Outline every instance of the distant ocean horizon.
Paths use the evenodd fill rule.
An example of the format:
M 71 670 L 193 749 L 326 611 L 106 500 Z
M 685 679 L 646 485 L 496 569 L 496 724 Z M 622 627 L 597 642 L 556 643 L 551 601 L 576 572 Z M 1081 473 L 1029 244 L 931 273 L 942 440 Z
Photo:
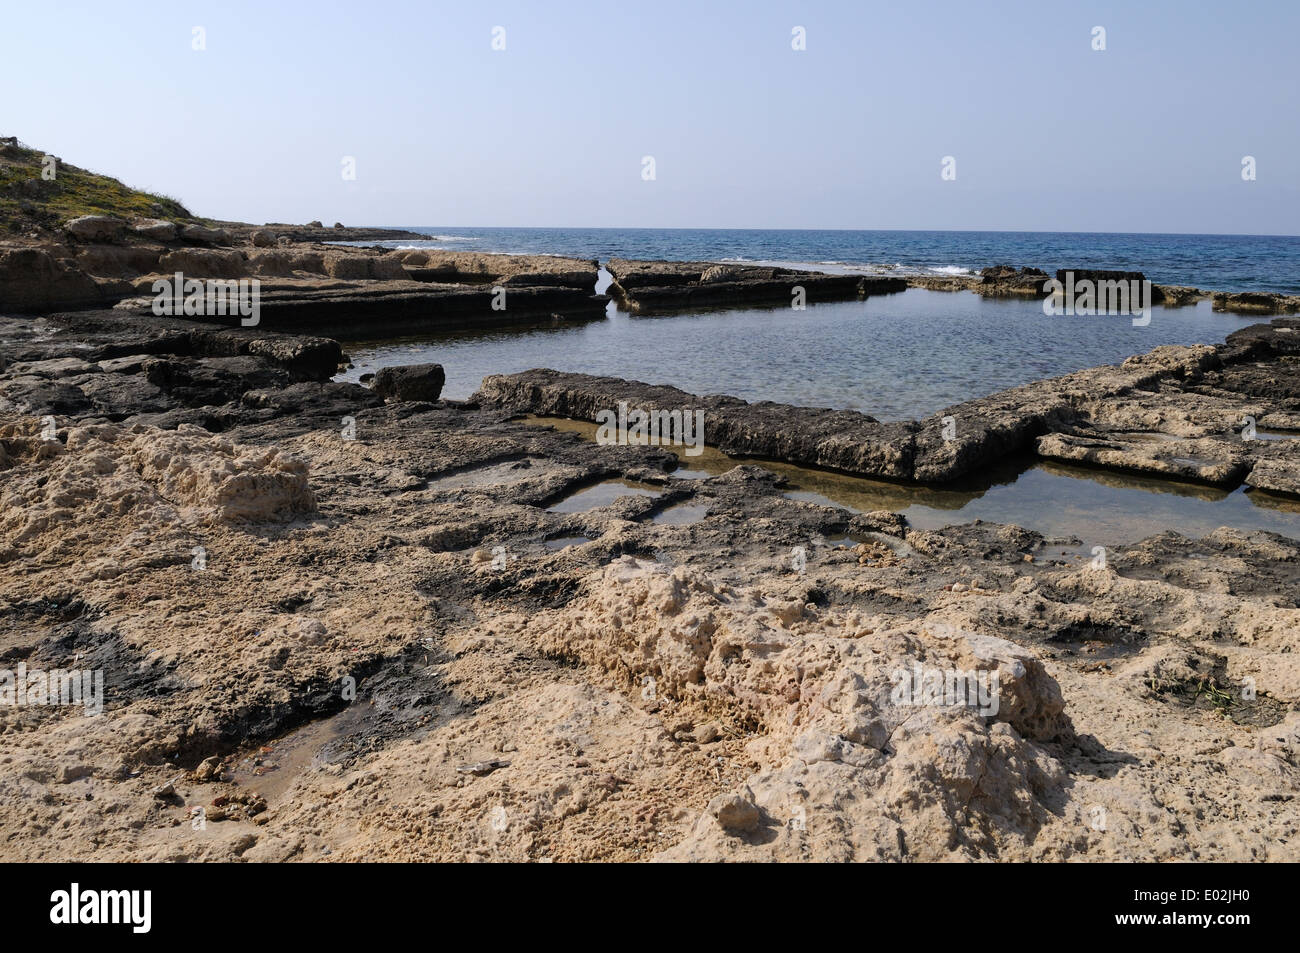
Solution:
M 429 235 L 429 239 L 380 242 L 391 247 L 421 247 L 490 253 L 549 254 L 605 260 L 612 258 L 729 261 L 895 275 L 966 275 L 992 265 L 1034 266 L 1051 273 L 1060 268 L 1136 270 L 1158 284 L 1193 286 L 1211 291 L 1269 291 L 1300 294 L 1300 236 L 1205 235 L 1122 233 L 817 229 L 584 228 L 518 228 L 454 226 L 391 226 Z

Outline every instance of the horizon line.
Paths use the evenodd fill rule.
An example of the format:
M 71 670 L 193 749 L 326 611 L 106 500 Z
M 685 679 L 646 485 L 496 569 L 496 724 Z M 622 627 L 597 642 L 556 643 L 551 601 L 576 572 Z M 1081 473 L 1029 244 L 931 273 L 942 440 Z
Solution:
M 698 226 L 591 226 L 569 225 L 384 225 L 373 224 L 347 227 L 401 230 L 428 229 L 458 229 L 565 230 L 645 231 L 744 231 L 763 232 L 848 231 L 955 232 L 1015 233 L 1032 234 L 1167 236 L 1250 238 L 1300 238 L 1300 234 L 1284 233 L 1228 233 L 1189 231 L 1101 231 L 1074 229 L 1048 229 L 1013 227 L 978 227 L 920 228 L 905 226 L 816 226 L 812 227 Z

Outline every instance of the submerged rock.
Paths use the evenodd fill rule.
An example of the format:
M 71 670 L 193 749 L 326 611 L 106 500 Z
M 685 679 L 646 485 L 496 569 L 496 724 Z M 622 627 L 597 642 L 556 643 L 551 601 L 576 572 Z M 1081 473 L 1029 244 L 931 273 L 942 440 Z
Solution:
M 1300 312 L 1300 295 L 1287 295 L 1278 293 L 1252 292 L 1228 293 L 1216 292 L 1211 295 L 1213 310 L 1233 313 L 1279 315 Z

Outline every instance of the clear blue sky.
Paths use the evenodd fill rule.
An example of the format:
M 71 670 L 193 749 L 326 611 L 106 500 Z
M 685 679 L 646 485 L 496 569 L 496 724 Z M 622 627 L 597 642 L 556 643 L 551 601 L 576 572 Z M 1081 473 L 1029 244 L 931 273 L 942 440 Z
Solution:
M 202 215 L 258 222 L 323 220 L 355 224 L 673 227 L 874 227 L 1300 233 L 1300 4 L 1293 0 L 1093 2 L 676 2 L 382 2 L 54 3 L 8 4 L 0 36 L 1 132 L 136 186 L 175 195 Z M 956 157 L 956 181 L 940 179 L 941 158 Z M 795 25 L 807 28 L 807 51 L 790 49 Z M 1257 159 L 1257 181 L 1242 182 L 1244 155 Z M 1092 28 L 1106 28 L 1107 51 L 1092 51 Z M 656 181 L 641 179 L 644 155 L 656 157 Z M 505 27 L 506 50 L 491 49 L 493 26 Z M 356 181 L 341 176 L 343 156 L 356 157 Z M 191 49 L 194 26 L 206 30 L 206 50 Z

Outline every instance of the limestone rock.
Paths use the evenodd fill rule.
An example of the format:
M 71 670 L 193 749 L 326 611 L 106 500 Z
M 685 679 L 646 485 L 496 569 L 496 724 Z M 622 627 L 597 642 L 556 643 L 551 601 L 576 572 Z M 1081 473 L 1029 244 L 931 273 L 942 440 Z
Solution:
M 377 371 L 373 384 L 373 392 L 385 398 L 400 401 L 438 401 L 445 382 L 445 373 L 441 364 L 429 363 L 425 364 L 383 367 Z
M 210 245 L 228 245 L 231 241 L 230 233 L 226 229 L 209 227 L 196 224 L 187 224 L 181 228 L 181 236 L 189 241 Z
M 740 794 L 735 793 L 726 795 L 720 795 L 711 801 L 706 809 L 708 814 L 715 818 L 722 829 L 730 833 L 747 833 L 757 828 L 761 819 L 761 812 L 755 804 Z
M 185 248 L 165 253 L 159 260 L 158 269 L 164 276 L 179 272 L 187 278 L 205 279 L 210 278 L 242 278 L 248 275 L 247 263 L 239 251 L 231 250 Z
M 65 226 L 66 234 L 79 241 L 111 242 L 120 237 L 125 227 L 125 223 L 116 217 L 103 215 L 86 215 L 71 220 Z
M 105 298 L 95 281 L 81 270 L 51 256 L 46 250 L 38 248 L 0 249 L 0 313 L 23 314 L 40 314 L 58 310 L 85 307 L 103 302 Z
M 178 234 L 178 228 L 173 222 L 162 220 L 148 220 L 134 225 L 132 230 L 137 234 L 150 240 L 168 242 L 177 240 Z

